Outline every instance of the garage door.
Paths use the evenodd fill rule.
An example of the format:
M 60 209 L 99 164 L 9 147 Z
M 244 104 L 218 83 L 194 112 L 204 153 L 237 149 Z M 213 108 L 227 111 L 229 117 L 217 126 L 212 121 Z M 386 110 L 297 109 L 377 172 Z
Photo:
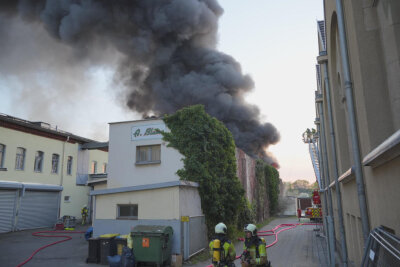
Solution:
M 58 208 L 59 192 L 45 191 L 30 191 L 26 190 L 21 200 L 20 206 L 18 212 L 17 229 L 19 230 L 39 228 L 46 227 L 53 227 L 57 220 L 58 214 Z
M 17 190 L 0 190 L 0 233 L 3 233 L 12 231 L 13 223 L 15 216 L 15 205 L 17 197 Z

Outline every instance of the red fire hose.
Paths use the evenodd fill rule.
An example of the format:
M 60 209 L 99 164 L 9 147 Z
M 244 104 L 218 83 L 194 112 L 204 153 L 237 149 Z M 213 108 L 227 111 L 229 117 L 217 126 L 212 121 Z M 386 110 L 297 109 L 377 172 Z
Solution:
M 258 236 L 275 236 L 275 241 L 270 244 L 265 247 L 267 248 L 271 247 L 274 245 L 278 242 L 278 234 L 282 232 L 287 230 L 292 229 L 300 225 L 320 225 L 322 224 L 312 223 L 298 223 L 294 224 L 281 224 L 270 230 L 262 231 L 258 231 Z M 238 259 L 242 256 L 240 255 L 235 257 Z M 212 263 L 211 265 L 205 266 L 208 267 L 213 267 Z M 244 237 L 239 240 L 244 241 Z M 283 229 L 279 229 L 282 228 L 284 228 Z M 287 227 L 285 228 L 282 227 Z
M 39 248 L 40 249 L 35 250 L 29 258 L 23 262 L 17 265 L 17 267 L 23 266 L 25 264 L 31 260 L 36 253 L 45 248 L 56 244 L 70 240 L 72 237 L 65 235 L 43 235 L 43 233 L 69 233 L 67 234 L 74 233 L 86 233 L 82 231 L 39 231 L 41 232 L 36 232 L 32 233 L 33 236 L 44 237 L 62 237 L 66 239 L 61 240 L 51 243 Z

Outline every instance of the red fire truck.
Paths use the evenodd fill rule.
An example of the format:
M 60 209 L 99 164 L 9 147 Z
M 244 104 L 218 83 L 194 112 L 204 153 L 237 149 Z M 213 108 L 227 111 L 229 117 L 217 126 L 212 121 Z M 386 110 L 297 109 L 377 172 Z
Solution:
M 321 201 L 319 193 L 316 189 L 314 192 L 313 190 L 313 196 L 310 198 L 297 198 L 297 215 L 299 219 L 303 217 L 308 218 L 312 221 L 322 221 L 322 216 Z M 304 209 L 304 216 L 302 216 L 302 212 Z

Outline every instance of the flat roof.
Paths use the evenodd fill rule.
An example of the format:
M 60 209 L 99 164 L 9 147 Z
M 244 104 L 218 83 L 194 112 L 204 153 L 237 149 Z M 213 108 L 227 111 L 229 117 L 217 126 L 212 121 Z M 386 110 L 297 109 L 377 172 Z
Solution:
M 129 123 L 136 122 L 142 122 L 149 121 L 162 120 L 162 118 L 156 117 L 157 118 L 152 118 L 137 120 L 122 121 L 118 122 L 109 122 L 108 124 L 112 125 L 113 124 Z
M 90 195 L 102 195 L 129 192 L 147 190 L 164 188 L 171 187 L 179 186 L 198 187 L 198 183 L 189 181 L 183 181 L 177 180 L 179 181 L 173 181 L 161 183 L 150 184 L 134 186 L 123 187 L 106 189 L 99 190 L 95 190 L 90 192 Z
M 33 190 L 53 191 L 61 191 L 63 190 L 63 186 L 49 184 L 29 183 L 10 181 L 0 181 L 0 188 L 17 189 L 26 188 L 24 189 Z
M 30 121 L 15 117 L 5 114 L 0 113 L 0 126 L 18 131 L 28 132 L 32 134 L 41 135 L 41 133 L 46 133 L 47 138 L 56 138 L 56 139 L 61 137 L 66 139 L 68 138 L 72 139 L 81 143 L 93 142 L 95 143 L 98 142 L 90 139 L 75 135 L 74 134 L 51 127 L 50 124 L 43 122 L 36 122 Z

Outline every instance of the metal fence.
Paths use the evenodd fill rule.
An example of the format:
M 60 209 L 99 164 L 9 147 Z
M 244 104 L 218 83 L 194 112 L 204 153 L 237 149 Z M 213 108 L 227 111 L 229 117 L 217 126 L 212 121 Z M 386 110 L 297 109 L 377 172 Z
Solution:
M 202 251 L 207 245 L 207 232 L 205 222 L 205 215 L 199 216 L 190 216 L 188 221 L 183 222 L 183 237 L 184 258 L 185 260 Z
M 367 245 L 365 250 L 361 266 L 365 267 L 396 266 L 400 266 L 400 238 L 386 231 L 384 227 L 378 227 L 371 231 L 367 241 Z

